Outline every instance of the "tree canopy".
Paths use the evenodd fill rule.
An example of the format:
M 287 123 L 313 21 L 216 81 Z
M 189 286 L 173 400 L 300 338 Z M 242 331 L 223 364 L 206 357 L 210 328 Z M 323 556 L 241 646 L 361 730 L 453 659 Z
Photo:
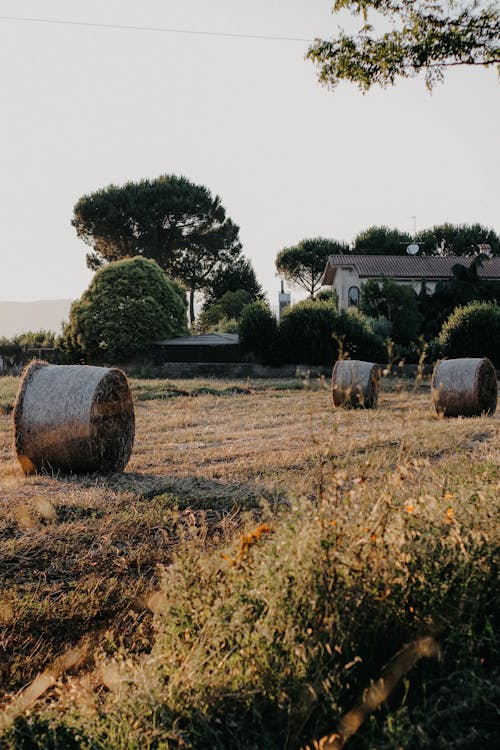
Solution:
M 216 301 L 221 299 L 227 292 L 235 292 L 242 290 L 247 291 L 252 300 L 260 299 L 263 295 L 262 289 L 256 277 L 254 269 L 250 260 L 242 255 L 229 264 L 220 265 L 211 276 L 208 284 L 205 289 L 205 303 L 204 308 L 209 306 Z
M 284 248 L 278 254 L 275 262 L 278 272 L 293 284 L 306 290 L 310 296 L 314 297 L 315 292 L 321 287 L 320 283 L 329 256 L 334 254 L 349 253 L 349 245 L 337 241 L 319 237 L 310 239 L 305 239 L 296 245 Z
M 228 218 L 218 196 L 214 197 L 206 187 L 194 184 L 184 177 L 164 175 L 156 179 L 125 183 L 122 187 L 113 185 L 81 198 L 75 206 L 72 223 L 79 237 L 94 249 L 87 256 L 87 265 L 95 270 L 105 262 L 140 255 L 153 259 L 169 275 L 182 281 L 190 292 L 190 318 L 194 321 L 194 292 L 207 286 L 211 276 L 221 265 L 228 264 L 240 255 L 239 228 Z
M 391 279 L 384 279 L 380 281 L 371 278 L 362 288 L 360 310 L 372 318 L 383 318 L 391 321 L 391 336 L 396 343 L 404 345 L 417 338 L 422 320 L 422 316 L 419 311 L 418 298 L 413 288 L 395 282 Z
M 493 255 L 500 255 L 500 238 L 493 230 L 479 224 L 469 225 L 465 224 L 457 225 L 445 223 L 421 231 L 417 237 L 413 238 L 409 233 L 383 226 L 373 226 L 359 233 L 354 240 L 353 252 L 358 254 L 391 255 L 404 255 L 409 244 L 415 242 L 419 247 L 420 255 L 469 256 L 474 256 L 482 252 L 489 252 Z
M 473 256 L 488 249 L 492 255 L 500 255 L 500 238 L 493 230 L 478 224 L 469 225 L 465 224 L 457 225 L 446 223 L 423 231 L 419 240 L 420 253 L 424 255 Z
M 412 239 L 410 234 L 384 226 L 373 226 L 357 234 L 355 238 L 354 243 L 353 252 L 357 254 L 375 254 L 400 255 L 406 253 L 406 248 Z
M 411 78 L 424 71 L 426 84 L 429 89 L 443 79 L 445 70 L 452 66 L 500 66 L 500 13 L 497 3 L 484 3 L 477 0 L 460 1 L 454 0 L 334 0 L 333 13 L 347 10 L 360 17 L 360 25 L 355 34 L 348 34 L 342 28 L 337 37 L 327 40 L 317 39 L 308 50 L 307 57 L 317 65 L 319 81 L 332 88 L 342 81 L 354 83 L 364 92 L 375 84 L 384 87 L 395 84 L 397 78 Z
M 210 332 L 216 329 L 222 333 L 221 328 L 228 324 L 230 328 L 236 327 L 245 306 L 255 301 L 249 292 L 243 289 L 233 291 L 227 291 L 223 295 L 212 303 L 204 307 L 202 312 L 197 322 L 200 331 L 206 332 Z
M 73 303 L 70 313 L 70 321 L 63 333 L 63 346 L 68 351 L 81 354 L 92 361 L 101 362 L 123 361 L 144 350 L 149 341 L 159 338 L 169 338 L 186 332 L 186 299 L 184 291 L 177 283 L 170 280 L 154 261 L 139 257 L 111 263 L 98 271 L 79 301 Z

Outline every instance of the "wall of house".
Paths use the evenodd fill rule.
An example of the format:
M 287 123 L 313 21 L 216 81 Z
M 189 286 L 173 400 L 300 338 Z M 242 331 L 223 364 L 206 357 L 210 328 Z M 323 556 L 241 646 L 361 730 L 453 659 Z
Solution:
M 348 294 L 349 290 L 352 286 L 356 286 L 361 290 L 363 286 L 370 279 L 366 278 L 360 278 L 355 270 L 338 268 L 335 275 L 334 282 L 331 289 L 336 292 L 338 301 L 339 309 L 348 309 Z M 421 291 L 421 280 L 395 279 L 396 283 L 411 286 L 417 294 Z M 429 294 L 434 293 L 437 283 L 435 280 L 426 280 L 426 286 Z
M 358 273 L 353 269 L 337 268 L 332 288 L 336 293 L 337 296 L 339 309 L 346 309 L 348 306 L 348 291 L 351 286 L 355 286 L 361 289 L 360 279 Z

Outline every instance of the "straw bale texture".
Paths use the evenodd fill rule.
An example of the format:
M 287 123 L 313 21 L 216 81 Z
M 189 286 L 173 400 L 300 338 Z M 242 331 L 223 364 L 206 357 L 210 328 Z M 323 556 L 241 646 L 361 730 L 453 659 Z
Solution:
M 34 361 L 26 368 L 17 396 L 14 410 L 15 446 L 18 459 L 24 472 L 28 475 L 42 470 L 81 473 L 119 471 L 124 469 L 131 455 L 135 431 L 135 419 L 132 399 L 126 376 L 119 369 L 76 365 L 63 366 Z
M 380 369 L 378 365 L 370 362 L 355 360 L 340 360 L 335 363 L 332 375 L 332 398 L 335 406 L 367 408 L 375 408 L 377 404 L 380 380 Z
M 440 361 L 434 369 L 432 381 L 432 397 L 438 415 L 446 417 L 491 415 L 496 411 L 498 389 L 495 369 L 488 358 L 461 358 Z

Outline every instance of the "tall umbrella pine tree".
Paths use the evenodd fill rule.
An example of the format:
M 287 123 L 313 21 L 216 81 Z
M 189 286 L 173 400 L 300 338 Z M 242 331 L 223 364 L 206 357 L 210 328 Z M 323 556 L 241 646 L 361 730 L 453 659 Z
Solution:
M 194 298 L 196 292 L 209 285 L 211 274 L 240 256 L 239 228 L 227 217 L 219 196 L 213 196 L 208 188 L 193 183 L 186 178 L 173 175 L 163 175 L 156 179 L 127 183 L 122 186 L 111 185 L 94 193 L 82 197 L 75 206 L 72 222 L 78 236 L 93 249 L 87 256 L 87 265 L 94 270 L 108 262 L 139 255 L 154 259 L 167 274 L 181 281 L 188 288 L 190 299 L 190 320 L 195 321 Z
M 278 273 L 295 286 L 304 289 L 312 299 L 321 287 L 321 281 L 329 256 L 335 254 L 349 253 L 349 245 L 329 239 L 318 237 L 303 240 L 296 245 L 284 248 L 276 256 L 275 263 Z

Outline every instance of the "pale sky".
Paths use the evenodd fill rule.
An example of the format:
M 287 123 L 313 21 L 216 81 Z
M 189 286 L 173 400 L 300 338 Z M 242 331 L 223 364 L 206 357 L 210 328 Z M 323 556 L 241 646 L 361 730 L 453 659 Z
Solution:
M 454 69 L 430 96 L 421 77 L 363 95 L 354 87 L 344 83 L 331 93 L 317 84 L 314 66 L 304 58 L 308 43 L 8 21 L 0 19 L 0 56 L 2 111 L 0 126 L 0 300 L 79 298 L 92 276 L 85 264 L 86 245 L 77 238 L 70 219 L 78 197 L 106 186 L 169 174 L 183 175 L 219 195 L 228 214 L 239 226 L 243 248 L 274 305 L 279 287 L 273 262 L 278 251 L 307 237 L 320 236 L 347 241 L 374 223 L 411 231 L 415 215 L 417 230 L 439 223 L 482 223 L 500 233 L 500 88 L 496 70 Z M 244 34 L 308 38 L 335 34 L 338 21 L 331 16 L 328 0 L 117 0 L 0 0 L 0 15 Z

